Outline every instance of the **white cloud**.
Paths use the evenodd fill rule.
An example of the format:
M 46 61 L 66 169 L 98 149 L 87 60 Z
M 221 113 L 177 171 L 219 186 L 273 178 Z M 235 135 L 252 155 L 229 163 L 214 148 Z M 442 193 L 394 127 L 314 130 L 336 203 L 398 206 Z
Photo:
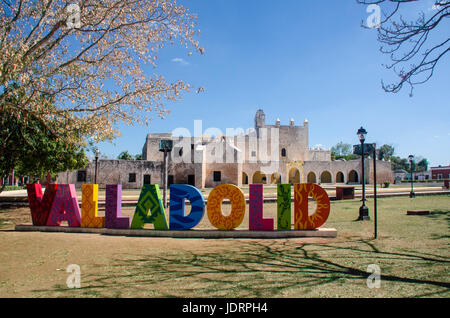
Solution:
M 182 58 L 176 57 L 178 58 L 173 58 L 171 61 L 175 63 L 178 63 L 182 65 L 189 65 L 189 62 L 186 61 Z

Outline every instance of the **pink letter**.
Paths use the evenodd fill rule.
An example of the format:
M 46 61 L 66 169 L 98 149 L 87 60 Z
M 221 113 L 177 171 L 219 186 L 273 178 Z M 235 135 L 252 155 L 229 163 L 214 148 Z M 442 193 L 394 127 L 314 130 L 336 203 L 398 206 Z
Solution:
M 47 222 L 47 226 L 60 226 L 61 222 L 65 220 L 67 221 L 70 227 L 80 227 L 81 221 L 80 211 L 75 188 L 75 185 L 71 184 L 61 184 L 63 185 L 58 185 L 55 197 L 49 215 Z

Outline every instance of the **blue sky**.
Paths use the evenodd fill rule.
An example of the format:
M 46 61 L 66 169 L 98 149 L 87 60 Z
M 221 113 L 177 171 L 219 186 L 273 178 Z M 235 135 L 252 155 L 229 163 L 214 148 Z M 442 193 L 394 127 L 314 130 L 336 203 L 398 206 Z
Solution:
M 445 56 L 438 65 L 434 75 L 428 82 L 415 88 L 413 97 L 409 96 L 408 86 L 397 94 L 385 93 L 381 87 L 381 80 L 390 81 L 394 74 L 381 65 L 389 60 L 380 52 L 375 30 L 364 29 L 359 25 L 369 17 L 365 6 L 357 4 L 355 0 L 302 1 L 296 0 L 271 1 L 267 0 L 192 0 L 180 2 L 198 16 L 199 40 L 206 53 L 188 56 L 187 51 L 176 46 L 163 49 L 159 55 L 157 68 L 148 72 L 162 74 L 168 80 L 183 80 L 195 88 L 178 102 L 168 102 L 167 107 L 171 112 L 164 120 L 154 116 L 148 127 L 136 126 L 119 126 L 123 136 L 113 141 L 99 144 L 100 151 L 110 158 L 116 158 L 119 153 L 126 150 L 133 154 L 140 153 L 147 133 L 169 132 L 178 127 L 185 127 L 193 133 L 194 120 L 202 120 L 203 128 L 216 127 L 225 132 L 226 128 L 252 128 L 255 112 L 260 108 L 264 110 L 267 123 L 274 123 L 278 117 L 286 125 L 291 117 L 300 125 L 306 117 L 309 122 L 310 147 L 317 145 L 329 148 L 341 141 L 352 144 L 358 143 L 356 132 L 361 125 L 368 131 L 367 141 L 394 145 L 397 156 L 406 157 L 411 154 L 427 158 L 431 165 L 450 165 L 450 55 Z M 426 9 L 431 8 L 433 0 L 421 0 L 420 4 Z M 196 87 L 204 87 L 205 91 L 197 94 Z M 449 31 L 448 22 L 444 31 Z

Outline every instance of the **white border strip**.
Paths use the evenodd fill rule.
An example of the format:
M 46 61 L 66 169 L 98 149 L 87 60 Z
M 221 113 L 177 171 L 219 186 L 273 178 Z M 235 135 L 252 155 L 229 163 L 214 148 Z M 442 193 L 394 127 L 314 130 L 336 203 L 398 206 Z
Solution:
M 164 230 L 142 229 L 119 229 L 97 228 L 70 227 L 64 226 L 44 226 L 22 225 L 15 225 L 15 231 L 32 232 L 36 231 L 41 232 L 86 233 L 121 236 L 150 237 L 185 238 L 253 238 L 276 239 L 287 238 L 310 237 L 316 237 L 337 238 L 337 230 L 333 228 L 320 228 L 315 230 L 267 231 L 232 230 L 228 231 L 218 230 L 204 230 L 200 229 L 188 230 Z

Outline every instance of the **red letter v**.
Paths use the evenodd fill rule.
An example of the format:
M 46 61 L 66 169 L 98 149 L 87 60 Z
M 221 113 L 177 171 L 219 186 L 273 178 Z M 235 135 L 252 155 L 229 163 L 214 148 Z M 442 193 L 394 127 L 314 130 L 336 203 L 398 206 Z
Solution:
M 47 186 L 44 195 L 42 195 L 42 189 L 40 184 L 27 184 L 28 199 L 31 212 L 32 220 L 33 225 L 38 226 L 45 226 L 47 222 L 48 216 L 54 200 L 57 188 L 57 184 L 47 184 Z

